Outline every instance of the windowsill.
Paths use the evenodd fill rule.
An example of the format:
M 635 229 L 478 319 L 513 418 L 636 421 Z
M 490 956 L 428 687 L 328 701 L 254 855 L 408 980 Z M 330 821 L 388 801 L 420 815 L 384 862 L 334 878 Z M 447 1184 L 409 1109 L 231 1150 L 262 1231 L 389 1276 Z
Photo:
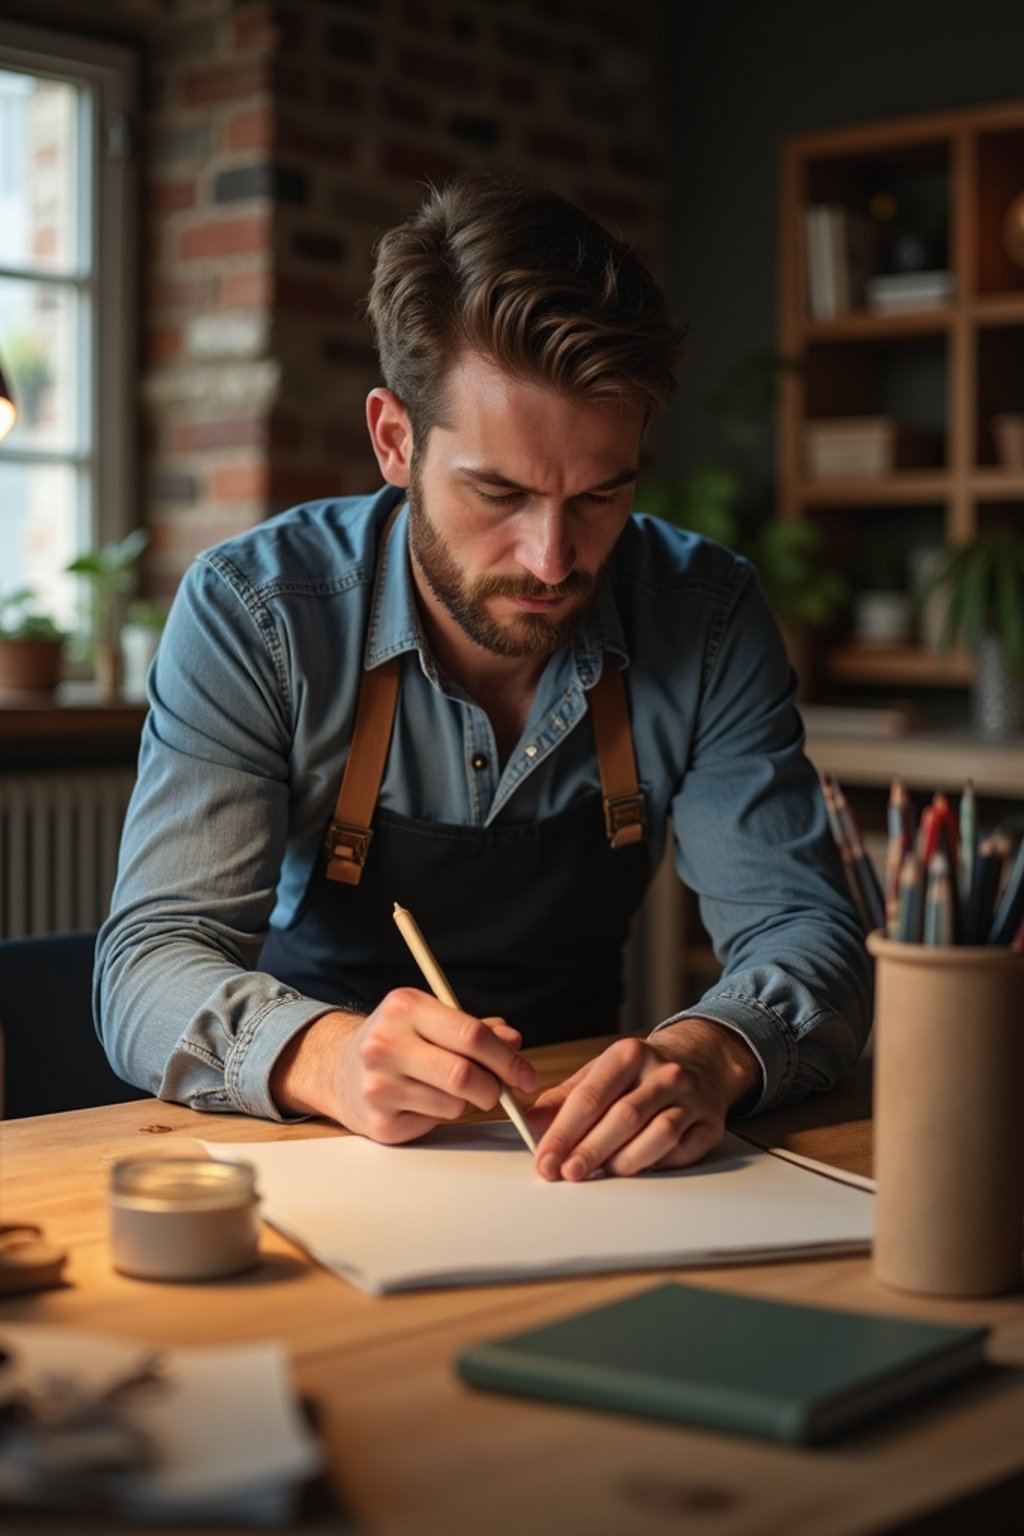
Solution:
M 78 681 L 60 683 L 55 693 L 0 693 L 0 738 L 38 738 L 98 736 L 109 738 L 138 738 L 147 709 L 146 701 L 113 699 L 103 696 L 94 683 Z

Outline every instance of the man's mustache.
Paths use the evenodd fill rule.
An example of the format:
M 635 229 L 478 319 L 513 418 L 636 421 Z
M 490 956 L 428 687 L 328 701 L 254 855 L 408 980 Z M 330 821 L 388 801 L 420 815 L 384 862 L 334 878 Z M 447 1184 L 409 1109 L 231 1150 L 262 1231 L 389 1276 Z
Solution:
M 557 584 L 549 585 L 528 577 L 492 576 L 482 578 L 475 586 L 474 597 L 478 599 L 494 596 L 533 599 L 547 599 L 581 595 L 590 592 L 594 586 L 594 578 L 583 572 L 574 571 L 563 581 Z

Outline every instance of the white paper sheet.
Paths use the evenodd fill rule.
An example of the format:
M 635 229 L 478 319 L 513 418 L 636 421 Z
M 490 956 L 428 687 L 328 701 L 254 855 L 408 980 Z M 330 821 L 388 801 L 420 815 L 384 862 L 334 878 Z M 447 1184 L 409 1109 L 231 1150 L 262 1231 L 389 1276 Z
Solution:
M 243 1144 L 203 1143 L 213 1158 L 247 1160 L 256 1166 L 265 1218 L 329 1268 L 369 1292 L 669 1266 L 707 1265 L 737 1260 L 859 1251 L 871 1244 L 873 1193 L 792 1164 L 729 1133 L 716 1153 L 692 1169 L 654 1173 L 631 1179 L 597 1178 L 582 1184 L 546 1183 L 534 1171 L 531 1158 L 511 1124 L 441 1128 L 417 1143 L 389 1148 L 359 1137 Z
M 287 1357 L 279 1344 L 261 1343 L 200 1348 L 146 1346 L 120 1338 L 57 1326 L 0 1322 L 0 1400 L 34 1389 L 52 1376 L 69 1379 L 84 1396 L 97 1395 L 134 1372 L 156 1350 L 161 1360 L 160 1383 L 124 1400 L 123 1417 L 149 1438 L 154 1450 L 154 1464 L 143 1471 L 85 1477 L 79 1497 L 101 1500 L 120 1515 L 143 1519 L 228 1518 L 270 1523 L 293 1518 L 297 1486 L 321 1469 L 322 1452 L 300 1415 L 291 1384 Z M 60 1503 L 58 1491 L 22 1478 L 17 1465 L 5 1463 L 0 1444 L 0 1499 L 50 1507 Z

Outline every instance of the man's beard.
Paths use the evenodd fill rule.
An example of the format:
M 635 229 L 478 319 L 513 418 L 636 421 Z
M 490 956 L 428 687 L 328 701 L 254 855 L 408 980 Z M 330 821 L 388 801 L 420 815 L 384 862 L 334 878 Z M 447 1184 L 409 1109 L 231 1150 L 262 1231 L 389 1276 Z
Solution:
M 413 467 L 409 497 L 411 552 L 432 593 L 471 640 L 494 655 L 510 658 L 552 654 L 576 636 L 591 610 L 605 572 L 604 565 L 593 576 L 576 570 L 558 585 L 547 585 L 534 578 L 492 575 L 467 584 L 452 551 L 425 512 L 417 466 Z M 573 597 L 577 599 L 569 612 L 555 617 L 540 613 L 523 613 L 504 623 L 495 620 L 487 609 L 487 599 L 498 596 L 525 598 Z

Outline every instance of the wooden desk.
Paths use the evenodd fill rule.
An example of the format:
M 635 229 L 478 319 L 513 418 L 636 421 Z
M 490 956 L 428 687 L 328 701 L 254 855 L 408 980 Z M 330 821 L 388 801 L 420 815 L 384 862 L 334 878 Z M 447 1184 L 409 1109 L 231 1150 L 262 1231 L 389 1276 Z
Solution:
M 69 1287 L 2 1302 L 0 1317 L 65 1323 L 176 1344 L 280 1337 L 291 1349 L 299 1386 L 319 1402 L 338 1499 L 362 1530 L 380 1536 L 645 1536 L 835 1536 L 882 1531 L 1024 1470 L 1024 1377 L 999 1370 L 824 1448 L 799 1450 L 723 1435 L 470 1391 L 453 1375 L 452 1356 L 467 1341 L 523 1327 L 643 1288 L 668 1272 L 367 1297 L 314 1264 L 271 1228 L 263 1229 L 264 1264 L 250 1276 L 201 1286 L 136 1282 L 110 1270 L 105 1242 L 105 1194 L 109 1162 L 118 1157 L 173 1148 L 185 1136 L 229 1141 L 336 1134 L 326 1125 L 279 1126 L 145 1101 L 0 1125 L 3 1214 L 41 1221 L 49 1239 L 70 1249 Z M 1020 1297 L 974 1302 L 924 1302 L 886 1292 L 873 1281 L 866 1256 L 681 1272 L 678 1278 L 733 1291 L 896 1314 L 994 1326 L 992 1354 L 1001 1363 L 1024 1365 L 1024 1300 Z M 864 1063 L 836 1093 L 751 1123 L 758 1136 L 862 1173 L 870 1168 L 869 1075 Z M 544 1083 L 558 1081 L 581 1057 L 578 1045 L 533 1052 Z M 963 1526 L 964 1531 L 1021 1529 L 1019 1518 L 1005 1523 Z M 1019 1484 L 1007 1496 L 1019 1517 Z

